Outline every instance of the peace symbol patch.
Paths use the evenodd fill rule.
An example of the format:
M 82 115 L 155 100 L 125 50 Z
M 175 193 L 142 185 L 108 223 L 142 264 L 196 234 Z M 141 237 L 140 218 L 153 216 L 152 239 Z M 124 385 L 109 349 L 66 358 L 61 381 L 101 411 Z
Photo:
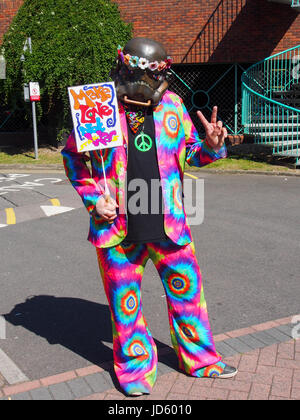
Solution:
M 152 147 L 153 142 L 152 141 L 151 137 L 143 132 L 142 131 L 135 139 L 135 145 L 136 149 L 142 152 L 146 152 L 150 150 Z

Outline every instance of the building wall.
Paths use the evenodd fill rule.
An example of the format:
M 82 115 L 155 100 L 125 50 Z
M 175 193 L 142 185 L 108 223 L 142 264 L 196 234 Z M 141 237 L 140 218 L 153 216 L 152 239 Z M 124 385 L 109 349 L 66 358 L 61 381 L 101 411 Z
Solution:
M 223 0 L 223 7 L 220 22 L 226 22 L 228 26 L 224 32 L 215 25 L 210 25 L 210 47 L 206 41 L 206 53 L 204 57 L 195 57 L 196 62 L 255 62 L 272 54 L 294 46 L 300 43 L 300 15 L 295 12 L 287 5 L 272 3 L 265 0 Z M 174 0 L 126 0 L 112 0 L 118 3 L 122 17 L 128 22 L 134 23 L 134 36 L 146 36 L 163 42 L 166 46 L 170 55 L 174 57 L 176 62 L 180 62 L 187 52 L 200 31 L 204 28 L 220 1 L 216 0 L 190 0 L 186 1 Z M 21 4 L 24 0 L 0 0 L 0 42 L 3 35 Z M 238 15 L 234 12 L 238 10 Z
M 229 20 L 228 31 L 217 43 L 218 31 L 217 26 L 210 30 L 210 38 L 215 38 L 215 50 L 199 62 L 255 62 L 272 54 L 294 46 L 300 43 L 300 15 L 287 5 L 269 2 L 265 0 L 223 0 L 223 11 L 219 20 L 225 27 Z M 203 28 L 219 4 L 221 0 L 190 0 L 186 1 L 170 0 L 149 0 L 145 1 L 137 0 L 126 1 L 120 0 L 114 0 L 119 4 L 119 8 L 124 19 L 134 23 L 134 35 L 151 37 L 157 40 L 162 40 L 167 47 L 169 54 L 176 57 L 179 63 L 199 33 Z M 235 18 L 235 9 L 241 10 Z M 242 3 L 247 5 L 241 7 Z
M 5 33 L 9 26 L 11 22 L 19 7 L 23 4 L 23 0 L 0 0 L 0 44 L 4 33 Z

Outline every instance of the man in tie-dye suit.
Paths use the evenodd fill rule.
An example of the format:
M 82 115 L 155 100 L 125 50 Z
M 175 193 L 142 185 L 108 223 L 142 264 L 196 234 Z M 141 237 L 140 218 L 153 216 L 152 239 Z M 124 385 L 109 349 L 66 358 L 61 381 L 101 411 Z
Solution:
M 232 377 L 237 373 L 236 369 L 224 364 L 216 351 L 209 323 L 200 270 L 195 255 L 195 251 L 182 200 L 182 186 L 185 162 L 193 166 L 201 167 L 226 156 L 224 141 L 227 135 L 226 130 L 217 119 L 217 107 L 213 109 L 210 123 L 199 110 L 198 114 L 206 132 L 206 140 L 200 140 L 181 98 L 168 90 L 167 75 L 171 62 L 162 45 L 146 38 L 135 38 L 127 43 L 124 49 L 119 48 L 116 71 L 112 74 L 117 89 L 121 124 L 124 140 L 123 146 L 104 149 L 104 175 L 99 151 L 91 151 L 89 157 L 77 152 L 74 135 L 71 134 L 62 152 L 67 176 L 81 197 L 90 215 L 90 230 L 88 239 L 96 247 L 100 271 L 112 318 L 114 366 L 119 383 L 126 394 L 134 396 L 150 393 L 157 376 L 157 350 L 142 311 L 141 296 L 141 282 L 146 263 L 150 258 L 159 272 L 166 294 L 172 343 L 178 359 L 179 369 L 195 377 Z M 105 174 L 113 198 L 107 199 L 103 187 Z M 159 181 L 159 190 L 155 198 L 150 194 L 152 181 Z M 136 185 L 144 192 L 136 199 Z M 90 159 L 92 174 L 85 162 Z

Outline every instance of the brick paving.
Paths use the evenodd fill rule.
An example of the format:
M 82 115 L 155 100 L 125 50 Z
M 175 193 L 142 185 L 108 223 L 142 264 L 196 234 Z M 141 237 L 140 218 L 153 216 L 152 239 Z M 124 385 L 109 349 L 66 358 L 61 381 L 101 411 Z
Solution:
M 132 398 L 125 396 L 119 389 L 113 370 L 112 362 L 107 363 L 103 368 L 94 365 L 84 368 L 11 386 L 5 383 L 5 379 L 0 374 L 0 400 L 133 400 L 186 401 L 191 400 L 300 400 L 300 339 L 292 339 L 292 332 L 293 324 L 290 324 L 291 317 L 221 334 L 215 337 L 217 349 L 222 353 L 225 362 L 238 368 L 238 373 L 233 379 L 226 379 L 194 378 L 179 372 L 176 368 L 176 358 L 172 349 L 166 347 L 159 350 L 158 378 L 151 394 Z

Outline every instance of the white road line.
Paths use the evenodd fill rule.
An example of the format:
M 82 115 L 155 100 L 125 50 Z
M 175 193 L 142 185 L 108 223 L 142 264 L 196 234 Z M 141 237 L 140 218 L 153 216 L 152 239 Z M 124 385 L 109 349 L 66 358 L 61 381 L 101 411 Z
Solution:
M 0 349 L 0 371 L 1 375 L 5 378 L 7 382 L 11 385 L 17 384 L 17 383 L 29 381 L 29 380 L 26 376 L 4 352 Z
M 5 227 L 9 226 L 6 224 L 0 224 L 0 228 Z
M 54 206 L 40 206 L 41 210 L 42 209 L 46 216 L 50 217 L 51 216 L 74 210 L 75 209 L 70 207 Z

